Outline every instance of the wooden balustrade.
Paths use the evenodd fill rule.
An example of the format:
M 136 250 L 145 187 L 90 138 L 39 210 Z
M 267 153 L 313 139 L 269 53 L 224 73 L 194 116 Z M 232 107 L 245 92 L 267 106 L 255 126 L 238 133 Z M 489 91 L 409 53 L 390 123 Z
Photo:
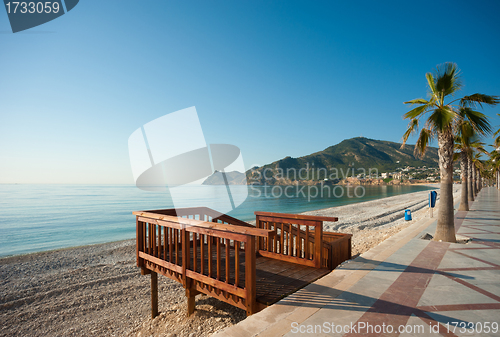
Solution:
M 171 278 L 181 283 L 185 287 L 188 298 L 188 315 L 194 311 L 194 296 L 199 293 L 204 293 L 246 310 L 248 315 L 252 314 L 256 311 L 255 300 L 255 237 L 262 237 L 268 238 L 273 231 L 258 229 L 250 225 L 242 226 L 228 224 L 233 218 L 227 216 L 222 219 L 214 219 L 204 209 L 191 209 L 191 214 L 182 214 L 185 210 L 162 210 L 139 212 L 133 212 L 137 217 L 137 266 L 144 268 Z M 180 218 L 172 214 L 181 214 L 185 218 Z M 227 223 L 219 223 L 214 221 L 223 221 Z
M 269 261 L 265 260 L 256 273 L 256 258 L 265 259 L 270 258 L 304 266 L 295 268 L 314 268 L 319 271 L 306 271 L 310 282 L 326 273 L 345 260 L 350 258 L 350 235 L 346 234 L 323 232 L 323 221 L 337 221 L 337 218 L 308 216 L 276 213 L 256 212 L 257 221 L 255 226 L 204 207 L 196 208 L 143 211 L 135 212 L 137 237 L 136 242 L 137 264 L 143 274 L 151 274 L 152 298 L 152 317 L 158 315 L 157 292 L 157 272 L 179 282 L 184 286 L 188 300 L 188 315 L 193 313 L 195 306 L 195 296 L 201 292 L 245 310 L 249 316 L 269 304 L 269 296 L 265 290 L 259 288 L 262 298 L 261 302 L 257 304 L 257 272 L 268 276 L 258 278 L 262 283 L 270 276 L 264 267 Z M 276 279 L 304 286 L 304 281 L 298 282 L 285 275 L 276 274 Z M 283 294 L 271 297 L 278 298 L 289 293 L 288 287 L 282 287 Z
M 348 234 L 334 233 L 323 232 L 323 221 L 335 222 L 339 219 L 335 217 L 329 217 L 263 212 L 255 212 L 256 218 L 256 227 L 273 231 L 274 235 L 268 238 L 258 238 L 257 243 L 259 255 L 319 268 L 328 268 L 332 270 L 343 261 L 350 258 L 351 254 L 350 248 L 352 235 Z M 343 251 L 339 258 L 339 249 Z

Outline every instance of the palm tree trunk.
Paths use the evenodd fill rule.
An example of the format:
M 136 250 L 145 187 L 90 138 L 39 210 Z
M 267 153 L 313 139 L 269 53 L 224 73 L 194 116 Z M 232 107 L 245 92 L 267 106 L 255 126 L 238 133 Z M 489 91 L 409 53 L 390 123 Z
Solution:
M 476 198 L 478 194 L 480 189 L 480 172 L 478 168 L 476 168 Z
M 465 150 L 461 150 L 461 182 L 462 180 L 461 198 L 460 205 L 458 210 L 461 211 L 469 211 L 468 198 L 468 194 L 467 196 L 468 190 L 468 163 L 467 154 Z
M 479 178 L 480 180 L 479 174 L 479 170 L 476 165 L 476 171 L 474 173 L 476 176 L 476 186 L 474 187 L 476 191 L 475 190 L 476 194 L 475 196 L 477 197 L 477 195 L 479 192 Z
M 476 178 L 476 197 L 479 192 L 480 188 L 480 180 L 479 169 L 476 168 L 475 174 Z
M 439 158 L 440 175 L 441 179 L 440 188 L 440 199 L 436 231 L 433 240 L 437 241 L 452 242 L 456 242 L 454 222 L 453 193 L 453 151 L 454 141 L 452 132 L 450 130 L 443 132 L 438 132 L 438 140 L 439 148 L 438 152 Z
M 473 185 L 472 180 L 473 182 L 472 175 L 472 170 L 473 172 L 472 165 L 472 161 L 469 157 L 468 160 L 468 201 L 474 201 L 473 189 Z
M 474 200 L 477 195 L 477 188 L 476 179 L 477 181 L 476 174 L 476 168 L 474 162 L 472 165 L 472 189 L 474 198 Z

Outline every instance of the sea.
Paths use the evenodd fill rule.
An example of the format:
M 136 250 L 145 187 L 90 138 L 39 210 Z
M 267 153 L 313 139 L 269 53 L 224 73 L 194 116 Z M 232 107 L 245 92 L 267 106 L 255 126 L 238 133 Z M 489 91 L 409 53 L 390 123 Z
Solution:
M 135 238 L 135 218 L 132 211 L 173 208 L 173 203 L 168 191 L 160 192 L 144 191 L 132 185 L 82 185 L 0 184 L 0 257 L 24 254 Z M 331 193 L 322 194 L 310 187 L 291 186 L 284 194 L 284 187 L 260 186 L 242 186 L 231 186 L 232 194 L 249 195 L 243 203 L 227 214 L 245 221 L 255 220 L 254 211 L 262 211 L 288 213 L 297 213 L 378 199 L 391 196 L 432 189 L 431 187 L 416 185 L 390 186 L 366 186 L 355 188 L 338 187 Z M 205 199 L 218 193 L 223 194 L 227 190 L 226 186 L 193 186 L 188 188 L 182 197 L 188 200 L 198 202 L 202 205 Z

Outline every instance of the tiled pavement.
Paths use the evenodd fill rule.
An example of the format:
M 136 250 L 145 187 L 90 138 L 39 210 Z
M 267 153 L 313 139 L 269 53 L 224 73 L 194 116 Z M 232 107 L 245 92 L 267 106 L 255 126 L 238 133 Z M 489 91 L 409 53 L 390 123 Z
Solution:
M 500 192 L 492 187 L 483 189 L 472 204 L 470 212 L 457 212 L 455 216 L 456 233 L 473 239 L 467 245 L 435 242 L 419 239 L 426 233 L 435 233 L 436 219 L 424 219 L 414 224 L 319 280 L 272 306 L 215 335 L 219 337 L 242 336 L 399 336 L 500 336 Z

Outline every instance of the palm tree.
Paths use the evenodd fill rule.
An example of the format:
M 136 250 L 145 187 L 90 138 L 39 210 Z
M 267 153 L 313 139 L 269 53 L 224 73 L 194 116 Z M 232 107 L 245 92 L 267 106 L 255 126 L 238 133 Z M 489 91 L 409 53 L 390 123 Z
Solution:
M 474 184 L 473 189 L 474 187 L 475 198 L 479 192 L 480 187 L 480 181 L 481 177 L 480 173 L 481 171 L 484 167 L 482 161 L 480 160 L 481 154 L 476 152 L 473 157 L 472 160 L 474 164 L 475 170 L 475 179 L 473 183 Z
M 472 153 L 469 154 L 468 167 L 468 200 L 470 201 L 474 201 L 475 193 L 474 194 L 473 182 L 475 177 L 474 170 L 474 165 L 472 159 Z
M 496 150 L 494 150 L 489 154 L 490 156 L 490 160 L 492 168 L 495 174 L 494 180 L 496 184 L 496 188 L 500 190 L 500 152 Z
M 440 189 L 440 204 L 436 231 L 434 237 L 436 241 L 456 242 L 454 223 L 453 196 L 452 192 L 453 182 L 453 159 L 454 137 L 457 131 L 458 124 L 463 117 L 468 121 L 476 133 L 481 134 L 490 130 L 487 118 L 483 113 L 474 110 L 478 106 L 482 107 L 482 104 L 495 105 L 500 102 L 498 96 L 490 96 L 479 93 L 446 102 L 449 97 L 453 97 L 462 87 L 458 67 L 453 63 L 446 63 L 437 67 L 434 73 L 427 73 L 426 77 L 429 90 L 429 99 L 418 98 L 404 103 L 418 106 L 403 115 L 404 119 L 410 119 L 408 128 L 403 137 L 403 146 L 411 135 L 419 131 L 422 118 L 429 114 L 420 131 L 415 147 L 416 154 L 424 155 L 429 142 L 437 137 L 439 148 L 438 152 L 441 182 Z M 460 108 L 465 108 L 464 117 L 460 116 L 459 112 Z
M 496 177 L 495 175 L 496 185 L 497 189 L 500 189 L 500 127 L 493 135 L 494 141 L 494 145 L 493 145 L 496 149 L 490 154 L 492 154 L 491 158 L 493 163 L 493 168 L 496 169 Z M 499 116 L 500 118 L 500 114 L 496 114 Z
M 461 166 L 461 176 L 462 184 L 461 199 L 459 209 L 461 211 L 469 211 L 469 200 L 473 201 L 474 192 L 473 183 L 473 163 L 471 159 L 473 149 L 476 149 L 480 151 L 485 152 L 483 147 L 484 143 L 480 143 L 477 136 L 474 131 L 474 129 L 466 117 L 467 112 L 467 108 L 461 107 L 459 110 L 460 117 L 457 123 L 457 134 L 455 138 L 455 149 L 459 151 Z
M 489 154 L 485 147 L 483 147 L 487 144 L 480 142 L 476 142 L 473 146 L 476 151 L 475 158 L 475 162 L 477 169 L 476 180 L 476 184 L 477 194 L 482 188 L 482 178 L 483 174 L 481 173 L 485 171 L 485 166 L 484 162 L 480 159 L 482 154 L 487 155 Z
M 490 152 L 492 153 L 489 153 L 490 158 L 487 160 L 483 162 L 484 166 L 481 173 L 484 179 L 484 184 L 485 182 L 486 186 L 490 186 L 498 183 L 498 179 L 499 177 L 498 175 L 500 166 L 500 162 L 497 161 L 500 156 L 498 156 L 498 152 L 494 151 Z
M 481 154 L 489 154 L 484 148 L 484 143 L 477 141 L 479 140 L 475 140 L 469 144 L 471 150 L 469 160 L 470 165 L 472 172 L 471 183 L 470 181 L 469 187 L 471 188 L 471 192 L 468 192 L 473 201 L 479 191 L 479 181 L 480 177 L 479 172 L 479 167 L 482 167 L 482 164 L 480 160 Z

